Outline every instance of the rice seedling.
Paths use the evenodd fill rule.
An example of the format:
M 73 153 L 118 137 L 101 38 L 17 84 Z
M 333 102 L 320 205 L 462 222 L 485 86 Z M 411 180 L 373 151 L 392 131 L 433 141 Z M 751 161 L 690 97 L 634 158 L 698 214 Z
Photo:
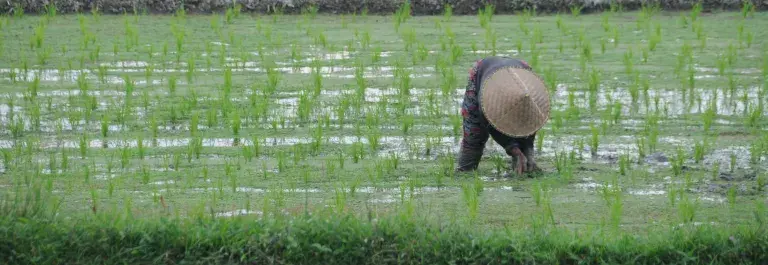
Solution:
M 575 91 L 571 90 L 568 95 L 568 107 L 566 110 L 566 117 L 569 121 L 578 119 L 581 113 L 577 104 L 576 106 L 575 95 Z
M 614 27 L 613 30 L 613 36 L 612 41 L 614 45 L 614 48 L 618 47 L 620 40 L 620 32 L 617 27 Z
M 469 219 L 471 223 L 475 222 L 478 213 L 479 203 L 479 195 L 475 188 L 471 185 L 467 183 L 462 185 L 462 189 L 463 199 L 466 205 L 469 212 Z
M 567 182 L 571 180 L 573 176 L 574 164 L 573 160 L 570 156 L 574 153 L 567 154 L 564 152 L 555 152 L 555 167 L 557 171 L 561 176 L 563 180 Z
M 680 176 L 682 173 L 683 167 L 686 157 L 686 155 L 682 148 L 678 146 L 674 157 L 670 159 L 670 165 L 672 169 L 674 176 Z
M 694 160 L 696 164 L 700 164 L 704 157 L 710 148 L 711 147 L 711 143 L 706 138 L 701 141 L 703 142 L 698 142 L 694 143 Z
M 449 22 L 452 20 L 453 12 L 453 8 L 451 4 L 446 3 L 445 5 L 444 3 L 443 14 L 443 21 L 445 22 Z
M 735 186 L 731 186 L 727 191 L 726 194 L 726 198 L 729 206 L 732 210 L 736 203 L 737 191 Z
M 102 138 L 104 138 L 108 137 L 109 131 L 110 120 L 106 114 L 104 114 L 103 116 L 102 114 L 101 125 L 101 134 Z
M 544 80 L 547 85 L 550 95 L 554 94 L 557 88 L 558 79 L 558 75 L 556 70 L 552 67 L 554 66 L 549 66 L 544 70 L 543 74 Z
M 158 126 L 157 119 L 153 114 L 151 117 L 150 115 L 149 126 L 150 131 L 152 134 L 153 143 L 154 142 L 156 142 L 159 132 Z
M 623 13 L 624 11 L 624 7 L 620 1 L 612 0 L 611 0 L 609 4 L 609 12 L 615 14 Z
M 267 85 L 264 92 L 268 95 L 271 95 L 275 93 L 279 84 L 282 79 L 282 76 L 279 71 L 276 70 L 272 65 L 273 64 L 267 64 L 266 70 L 268 79 L 267 81 Z
M 705 133 L 709 133 L 715 118 L 716 118 L 717 114 L 717 105 L 716 101 L 712 100 L 713 101 L 708 104 L 709 105 L 705 112 L 704 112 L 702 116 L 703 128 Z
M 410 51 L 413 47 L 416 42 L 416 29 L 413 27 L 409 27 L 409 28 L 403 31 L 401 31 L 401 37 L 404 43 L 404 50 L 406 51 Z
M 486 29 L 490 27 L 490 23 L 495 12 L 495 7 L 494 5 L 490 3 L 486 3 L 483 8 L 479 9 L 478 12 L 478 18 L 481 28 L 486 28 Z
M 400 96 L 406 96 L 411 94 L 410 92 L 412 88 L 411 81 L 412 80 L 411 75 L 411 70 L 407 68 L 400 66 L 396 66 L 395 73 L 396 83 L 398 87 L 398 92 Z
M 654 113 L 649 113 L 646 118 L 645 122 L 644 127 L 645 134 L 648 139 L 648 146 L 650 152 L 656 152 L 656 147 L 658 143 L 658 137 L 660 132 L 658 123 L 659 119 L 658 115 Z
M 457 85 L 458 79 L 452 67 L 448 67 L 442 64 L 439 68 L 440 69 L 441 83 L 440 87 L 443 96 L 449 96 Z
M 413 114 L 407 113 L 400 117 L 401 123 L 401 131 L 402 131 L 404 135 L 408 135 L 410 130 L 414 125 L 415 119 Z
M 728 64 L 729 65 L 733 65 L 735 64 L 738 57 L 738 51 L 736 47 L 731 43 L 729 43 L 729 44 L 726 51 L 726 56 Z
M 528 29 L 528 24 L 525 23 L 529 20 L 528 19 L 526 16 L 527 15 L 523 15 L 521 16 L 520 17 L 520 23 L 518 23 L 520 26 L 520 31 L 521 31 L 527 36 L 531 31 L 529 27 Z
M 234 4 L 233 2 L 233 5 L 228 7 L 225 12 L 225 20 L 227 24 L 232 24 L 236 18 L 238 18 L 241 12 L 242 5 L 238 4 Z
M 742 2 L 742 7 L 741 12 L 742 18 L 744 18 L 753 17 L 756 10 L 756 6 L 752 3 L 752 1 L 745 0 L 743 1 Z
M 693 5 L 690 16 L 692 22 L 696 22 L 698 19 L 700 15 L 703 10 L 703 6 L 701 2 L 697 2 L 697 3 Z
M 455 156 L 449 155 L 439 155 L 440 174 L 435 174 L 436 182 L 437 187 L 439 188 L 443 187 L 444 183 L 444 177 L 453 178 L 455 173 L 454 167 L 456 160 Z
M 230 124 L 233 136 L 235 136 L 235 145 L 237 145 L 240 133 L 241 124 L 241 120 L 240 116 L 239 111 L 235 110 L 231 118 L 231 122 Z
M 737 162 L 737 158 L 735 154 L 733 152 L 730 156 L 730 161 L 729 165 L 730 165 L 729 169 L 730 173 L 733 173 L 735 171 Z
M 13 10 L 13 14 L 14 18 L 18 19 L 23 17 L 25 13 L 24 8 L 21 4 L 22 3 L 14 3 Z
M 625 176 L 628 170 L 630 170 L 631 165 L 630 163 L 630 159 L 628 154 L 623 154 L 619 156 L 619 171 L 620 175 Z
M 394 24 L 395 31 L 398 32 L 401 24 L 405 22 L 409 19 L 411 18 L 412 14 L 411 5 L 410 1 L 404 1 L 402 5 L 397 9 L 395 13 Z
M 186 77 L 187 83 L 191 84 L 194 83 L 196 66 L 196 56 L 189 56 L 186 63 L 187 65 Z
M 560 15 L 560 13 L 557 13 L 555 16 L 555 20 L 556 26 L 561 32 L 563 35 L 567 35 L 567 26 L 564 21 Z
M 454 65 L 458 63 L 463 54 L 463 50 L 460 46 L 456 45 L 452 45 L 451 48 L 451 56 L 449 61 L 451 65 Z M 491 53 L 495 55 L 496 47 L 496 34 L 492 33 L 489 38 L 492 39 L 488 42 L 492 43 L 490 45 Z
M 691 200 L 686 193 L 682 192 L 680 195 L 680 202 L 678 205 L 678 214 L 682 222 L 687 224 L 693 222 L 693 220 L 696 216 L 696 211 L 699 206 L 699 199 L 691 201 Z
M 581 43 L 582 47 L 582 55 L 588 62 L 592 62 L 593 60 L 592 48 L 591 43 L 592 42 L 587 39 L 583 39 L 585 40 Z M 586 67 L 582 66 L 582 70 L 583 69 Z M 585 34 L 583 32 L 583 30 L 581 34 Z
M 380 62 L 381 61 L 382 49 L 380 46 L 375 46 L 377 47 L 374 47 L 372 52 L 371 53 L 371 62 L 372 64 L 376 64 Z
M 540 51 L 539 49 L 536 49 L 532 50 L 530 59 L 529 64 L 532 69 L 537 69 L 539 65 L 539 59 Z
M 362 142 L 358 141 L 357 141 L 352 144 L 350 148 L 350 153 L 352 158 L 352 162 L 356 164 L 360 162 L 360 160 L 364 158 L 364 146 Z
M 36 28 L 35 26 L 34 34 L 30 40 L 30 49 L 40 49 L 43 45 L 43 41 L 45 37 L 45 33 L 46 25 L 42 23 L 40 23 Z
M 126 170 L 129 168 L 130 164 L 131 153 L 131 149 L 127 146 L 120 148 L 121 156 L 121 169 Z
M 757 104 L 745 104 L 744 110 L 748 112 L 745 123 L 749 127 L 755 129 L 760 129 L 761 125 L 760 122 L 762 118 L 764 111 L 762 101 Z M 747 110 L 750 109 L 752 110 Z
M 610 13 L 603 13 L 601 16 L 601 25 L 603 28 L 604 32 L 609 32 L 611 28 L 612 28 L 610 23 L 609 20 Z
M 356 64 L 355 71 L 354 75 L 357 86 L 355 93 L 358 99 L 364 99 L 366 92 L 367 87 L 367 83 L 368 83 L 364 75 L 365 70 L 365 66 L 361 60 L 358 60 Z
M 584 6 L 576 4 L 578 5 L 574 5 L 570 6 L 571 15 L 574 17 L 579 17 L 581 14 L 582 9 L 583 11 L 583 7 Z
M 632 48 L 629 48 L 624 54 L 623 61 L 625 68 L 625 72 L 627 75 L 631 75 L 634 71 L 633 54 Z
M 687 81 L 686 85 L 689 90 L 692 91 L 696 88 L 695 68 L 694 67 L 692 64 L 689 64 L 688 68 L 687 77 L 685 80 Z M 692 92 L 691 95 L 691 100 L 693 97 Z
M 761 140 L 754 140 L 750 146 L 749 147 L 750 159 L 750 163 L 754 165 L 758 164 L 762 157 L 762 155 L 765 151 L 763 145 L 760 141 Z
M 593 157 L 596 157 L 599 145 L 599 130 L 593 125 L 595 124 L 590 124 L 590 129 L 592 133 L 590 143 L 590 152 Z
M 657 24 L 654 33 L 650 34 L 648 44 L 648 50 L 653 51 L 655 51 L 658 44 L 661 42 L 662 38 L 661 28 L 661 24 Z
M 768 184 L 768 176 L 764 173 L 758 175 L 756 180 L 757 184 L 757 189 L 759 192 L 763 192 L 765 189 L 765 185 Z

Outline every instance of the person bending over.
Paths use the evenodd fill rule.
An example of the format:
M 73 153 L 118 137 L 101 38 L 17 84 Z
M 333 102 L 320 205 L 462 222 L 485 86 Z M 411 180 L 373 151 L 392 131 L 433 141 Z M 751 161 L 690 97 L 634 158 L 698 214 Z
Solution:
M 550 100 L 548 91 L 544 82 L 534 73 L 532 68 L 523 60 L 513 58 L 492 56 L 476 61 L 469 71 L 468 83 L 462 105 L 461 112 L 463 119 L 463 136 L 456 171 L 461 172 L 476 170 L 482 157 L 485 146 L 489 136 L 505 150 L 507 155 L 511 156 L 515 171 L 519 174 L 541 170 L 534 160 L 534 142 L 537 131 L 542 128 L 548 120 L 550 111 Z

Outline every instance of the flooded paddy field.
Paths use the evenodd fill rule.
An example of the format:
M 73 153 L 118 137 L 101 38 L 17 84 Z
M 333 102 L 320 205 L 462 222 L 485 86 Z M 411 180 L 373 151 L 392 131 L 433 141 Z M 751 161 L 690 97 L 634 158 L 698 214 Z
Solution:
M 313 210 L 334 209 L 365 216 L 407 213 L 437 222 L 469 221 L 488 227 L 528 227 L 542 222 L 568 228 L 615 226 L 632 232 L 654 226 L 705 224 L 724 226 L 753 222 L 756 213 L 765 214 L 768 155 L 768 81 L 767 16 L 760 13 L 743 19 L 739 13 L 714 13 L 693 20 L 684 13 L 657 13 L 650 19 L 638 12 L 591 15 L 496 16 L 483 27 L 476 17 L 414 17 L 396 25 L 390 16 L 284 16 L 280 17 L 243 15 L 228 22 L 220 15 L 157 16 L 141 15 L 102 16 L 2 17 L 0 49 L 0 196 L 6 203 L 30 198 L 59 206 L 58 216 L 69 217 L 105 212 L 129 212 L 135 217 L 211 215 L 215 217 L 297 215 Z M 470 66 L 477 60 L 492 55 L 516 57 L 528 61 L 550 87 L 553 115 L 537 137 L 537 161 L 545 172 L 535 176 L 512 175 L 504 151 L 489 139 L 480 169 L 475 173 L 454 174 L 462 134 L 460 108 Z

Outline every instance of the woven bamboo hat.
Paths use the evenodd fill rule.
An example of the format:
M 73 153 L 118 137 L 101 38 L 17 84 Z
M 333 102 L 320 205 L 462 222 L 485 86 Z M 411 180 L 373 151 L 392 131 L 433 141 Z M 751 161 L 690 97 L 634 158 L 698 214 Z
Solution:
M 523 137 L 530 136 L 544 126 L 550 116 L 550 100 L 548 91 L 544 82 L 534 73 L 526 69 L 511 67 L 502 67 L 484 78 L 480 95 L 481 107 L 487 120 L 500 132 L 513 137 Z

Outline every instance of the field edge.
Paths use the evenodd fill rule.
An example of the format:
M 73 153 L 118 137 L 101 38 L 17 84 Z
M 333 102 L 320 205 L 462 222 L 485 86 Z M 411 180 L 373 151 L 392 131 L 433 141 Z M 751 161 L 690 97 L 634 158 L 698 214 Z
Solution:
M 758 264 L 767 258 L 768 236 L 760 222 L 726 228 L 692 223 L 682 226 L 652 228 L 642 235 L 604 230 L 568 230 L 546 225 L 533 229 L 514 231 L 508 229 L 478 230 L 467 224 L 436 225 L 425 222 L 405 213 L 391 217 L 366 219 L 333 211 L 323 211 L 290 217 L 258 218 L 243 216 L 232 218 L 201 217 L 188 219 L 162 218 L 136 220 L 119 214 L 98 214 L 69 219 L 40 216 L 27 218 L 22 215 L 9 214 L 0 218 L 0 260 L 5 264 L 84 264 L 89 263 L 110 264 L 114 263 L 137 264 L 264 264 L 472 264 L 547 263 L 568 264 L 599 263 L 622 264 L 722 264 Z

